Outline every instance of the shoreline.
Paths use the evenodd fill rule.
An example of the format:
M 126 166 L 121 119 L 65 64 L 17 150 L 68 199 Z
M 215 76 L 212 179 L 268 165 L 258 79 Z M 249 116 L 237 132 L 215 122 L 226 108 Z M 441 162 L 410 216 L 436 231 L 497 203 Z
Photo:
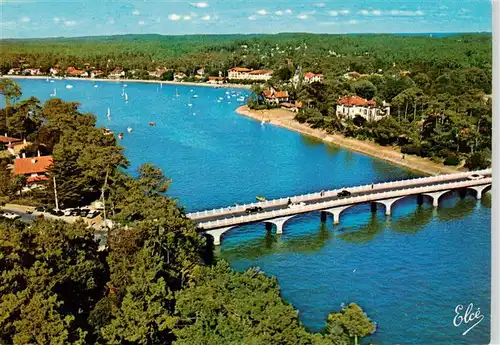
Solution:
M 399 151 L 393 148 L 379 145 L 373 142 L 344 137 L 338 134 L 329 134 L 325 131 L 321 129 L 315 129 L 306 124 L 302 124 L 294 120 L 295 113 L 282 109 L 260 110 L 251 110 L 245 105 L 236 109 L 236 113 L 260 121 L 267 121 L 271 124 L 308 136 L 319 139 L 326 143 L 333 144 L 344 148 L 353 151 L 368 155 L 402 167 L 428 175 L 445 174 L 463 171 L 458 168 L 447 166 L 434 162 L 429 159 L 407 154 L 403 160 L 403 154 Z
M 227 88 L 250 89 L 252 85 L 232 84 L 227 83 L 225 84 L 211 84 L 200 82 L 181 82 L 171 81 L 151 80 L 129 79 L 115 79 L 93 78 L 65 77 L 64 78 L 45 76 L 30 76 L 8 75 L 1 75 L 0 78 L 11 79 L 22 79 L 43 80 L 47 79 L 52 80 L 75 80 L 79 81 L 100 82 L 109 82 L 124 83 L 122 82 L 133 83 L 158 84 L 173 85 L 197 86 L 219 88 Z

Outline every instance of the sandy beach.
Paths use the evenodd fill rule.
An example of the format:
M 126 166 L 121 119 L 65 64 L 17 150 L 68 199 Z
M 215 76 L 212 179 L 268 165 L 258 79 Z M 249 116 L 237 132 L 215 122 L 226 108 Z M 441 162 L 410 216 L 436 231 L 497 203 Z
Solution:
M 251 85 L 231 84 L 228 83 L 224 84 L 210 84 L 202 82 L 178 82 L 172 81 L 150 80 L 126 79 L 113 79 L 91 78 L 83 78 L 73 77 L 57 78 L 46 76 L 30 76 L 8 75 L 4 75 L 0 77 L 0 78 L 13 79 L 39 79 L 43 80 L 47 78 L 57 80 L 73 80 L 95 82 L 104 82 L 127 83 L 140 83 L 155 84 L 174 85 L 197 86 L 209 87 L 224 88 L 231 88 L 250 89 Z
M 258 110 L 250 110 L 247 105 L 237 108 L 237 113 L 260 121 L 264 120 L 270 123 L 299 133 L 305 135 L 320 139 L 326 142 L 381 159 L 427 175 L 454 173 L 461 170 L 455 167 L 446 166 L 434 162 L 429 159 L 411 155 L 406 155 L 403 160 L 403 154 L 399 151 L 399 148 L 382 146 L 370 141 L 365 141 L 349 138 L 336 134 L 329 134 L 325 131 L 320 129 L 315 129 L 306 124 L 302 124 L 294 120 L 295 113 L 284 109 Z

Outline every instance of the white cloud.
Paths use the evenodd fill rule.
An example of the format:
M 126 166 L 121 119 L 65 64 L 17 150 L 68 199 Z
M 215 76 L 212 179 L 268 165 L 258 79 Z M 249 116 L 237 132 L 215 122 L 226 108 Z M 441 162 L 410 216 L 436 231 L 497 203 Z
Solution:
M 283 11 L 279 10 L 275 12 L 275 15 L 280 16 L 284 15 L 283 14 Z
M 61 20 L 62 19 L 58 17 L 54 17 L 53 20 L 54 23 L 59 23 Z
M 172 14 L 168 16 L 169 19 L 173 21 L 177 21 L 181 19 L 182 18 L 178 15 L 176 14 Z
M 345 15 L 349 14 L 350 12 L 350 10 L 342 10 L 338 13 Z
M 190 16 L 193 18 L 195 18 L 199 15 L 198 14 L 194 12 L 190 12 L 189 15 Z
M 331 16 L 338 16 L 339 15 L 338 11 L 330 11 L 327 13 Z
M 136 10 L 132 11 L 132 14 L 136 16 L 140 15 L 141 14 L 139 10 L 135 9 Z
M 78 23 L 76 21 L 72 20 L 65 20 L 64 23 L 65 26 L 74 26 Z
M 188 21 L 192 19 L 192 17 L 188 15 L 184 16 L 183 15 L 183 20 Z
M 31 21 L 31 19 L 29 17 L 25 16 L 24 16 L 20 18 L 20 21 L 24 23 L 27 23 Z
M 320 3 L 315 3 L 314 6 L 319 7 L 324 7 L 327 5 L 323 2 L 318 2 Z
M 308 18 L 308 15 L 306 14 L 301 14 L 296 17 L 302 20 L 304 20 Z
M 141 21 L 138 21 L 138 25 L 145 25 L 145 22 L 143 20 L 139 20 Z
M 114 18 L 113 17 L 109 17 L 107 21 L 107 23 L 112 25 L 116 23 Z
M 205 21 L 207 21 L 211 19 L 211 16 L 210 15 L 206 15 L 201 18 L 201 19 Z
M 267 10 L 263 9 L 259 10 L 258 9 L 257 14 L 264 16 L 268 14 Z
M 356 20 L 350 20 L 346 23 L 349 24 L 353 24 L 351 25 L 358 24 L 358 21 Z
M 286 8 L 285 13 L 289 15 L 292 14 L 292 10 L 291 9 L 287 9 Z
M 374 10 L 372 13 L 373 15 L 380 16 L 382 13 L 382 11 L 378 10 Z
M 252 15 L 247 18 L 250 20 L 256 20 L 257 18 L 257 16 L 256 15 Z
M 14 28 L 16 26 L 16 22 L 14 21 L 4 21 L 0 22 L 0 27 L 10 28 Z
M 361 9 L 360 14 L 365 15 L 369 15 L 369 11 L 367 10 L 362 10 Z
M 206 2 L 199 2 L 195 3 L 190 3 L 190 5 L 198 8 L 205 8 L 209 7 L 209 4 Z

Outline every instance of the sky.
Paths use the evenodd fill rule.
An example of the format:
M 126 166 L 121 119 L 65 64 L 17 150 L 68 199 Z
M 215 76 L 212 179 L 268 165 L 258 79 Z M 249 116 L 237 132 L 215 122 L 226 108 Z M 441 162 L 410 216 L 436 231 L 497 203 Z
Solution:
M 113 0 L 0 0 L 0 38 L 66 37 L 123 34 L 158 34 L 169 35 L 202 34 L 263 33 L 272 34 L 282 32 L 343 33 L 422 33 L 491 31 L 492 25 L 491 0 L 445 0 L 369 1 L 365 0 L 317 1 L 277 0 L 273 1 L 251 0 L 205 0 L 198 2 L 171 0 L 145 0 L 137 1 Z

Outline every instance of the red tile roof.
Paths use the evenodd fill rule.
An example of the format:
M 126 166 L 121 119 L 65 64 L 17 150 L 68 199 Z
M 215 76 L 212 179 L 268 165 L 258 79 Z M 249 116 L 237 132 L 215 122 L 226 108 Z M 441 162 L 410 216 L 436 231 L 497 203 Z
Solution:
M 26 181 L 28 183 L 38 182 L 41 181 L 46 181 L 50 179 L 48 178 L 50 177 L 46 176 L 41 175 L 43 176 L 39 176 L 31 177 L 27 178 Z
M 266 89 L 264 92 L 264 96 L 267 98 L 271 99 L 276 98 L 288 98 L 289 96 L 288 91 L 279 91 L 272 89 Z
M 365 99 L 358 96 L 350 96 L 348 97 L 344 97 L 339 99 L 337 103 L 348 106 L 357 106 L 372 107 L 376 107 L 376 102 L 372 100 L 369 101 Z
M 322 74 L 316 74 L 311 72 L 307 72 L 305 75 L 306 80 L 307 79 L 310 79 L 316 76 L 320 77 L 324 77 L 324 75 Z
M 10 143 L 14 143 L 21 142 L 22 140 L 22 139 L 10 137 L 4 136 L 0 136 L 0 143 L 6 144 Z
M 67 69 L 67 73 L 71 74 L 72 75 L 80 75 L 84 73 L 86 71 L 82 70 L 79 70 L 73 67 L 68 67 Z
M 48 168 L 52 165 L 53 161 L 52 156 L 40 156 L 42 157 L 20 158 L 14 160 L 14 175 L 21 175 L 37 173 L 42 173 L 46 172 Z
M 230 71 L 237 72 L 249 72 L 252 70 L 247 68 L 241 67 L 234 67 L 230 69 Z
M 249 74 L 256 75 L 272 74 L 273 72 L 274 71 L 266 70 L 256 70 L 249 72 Z

